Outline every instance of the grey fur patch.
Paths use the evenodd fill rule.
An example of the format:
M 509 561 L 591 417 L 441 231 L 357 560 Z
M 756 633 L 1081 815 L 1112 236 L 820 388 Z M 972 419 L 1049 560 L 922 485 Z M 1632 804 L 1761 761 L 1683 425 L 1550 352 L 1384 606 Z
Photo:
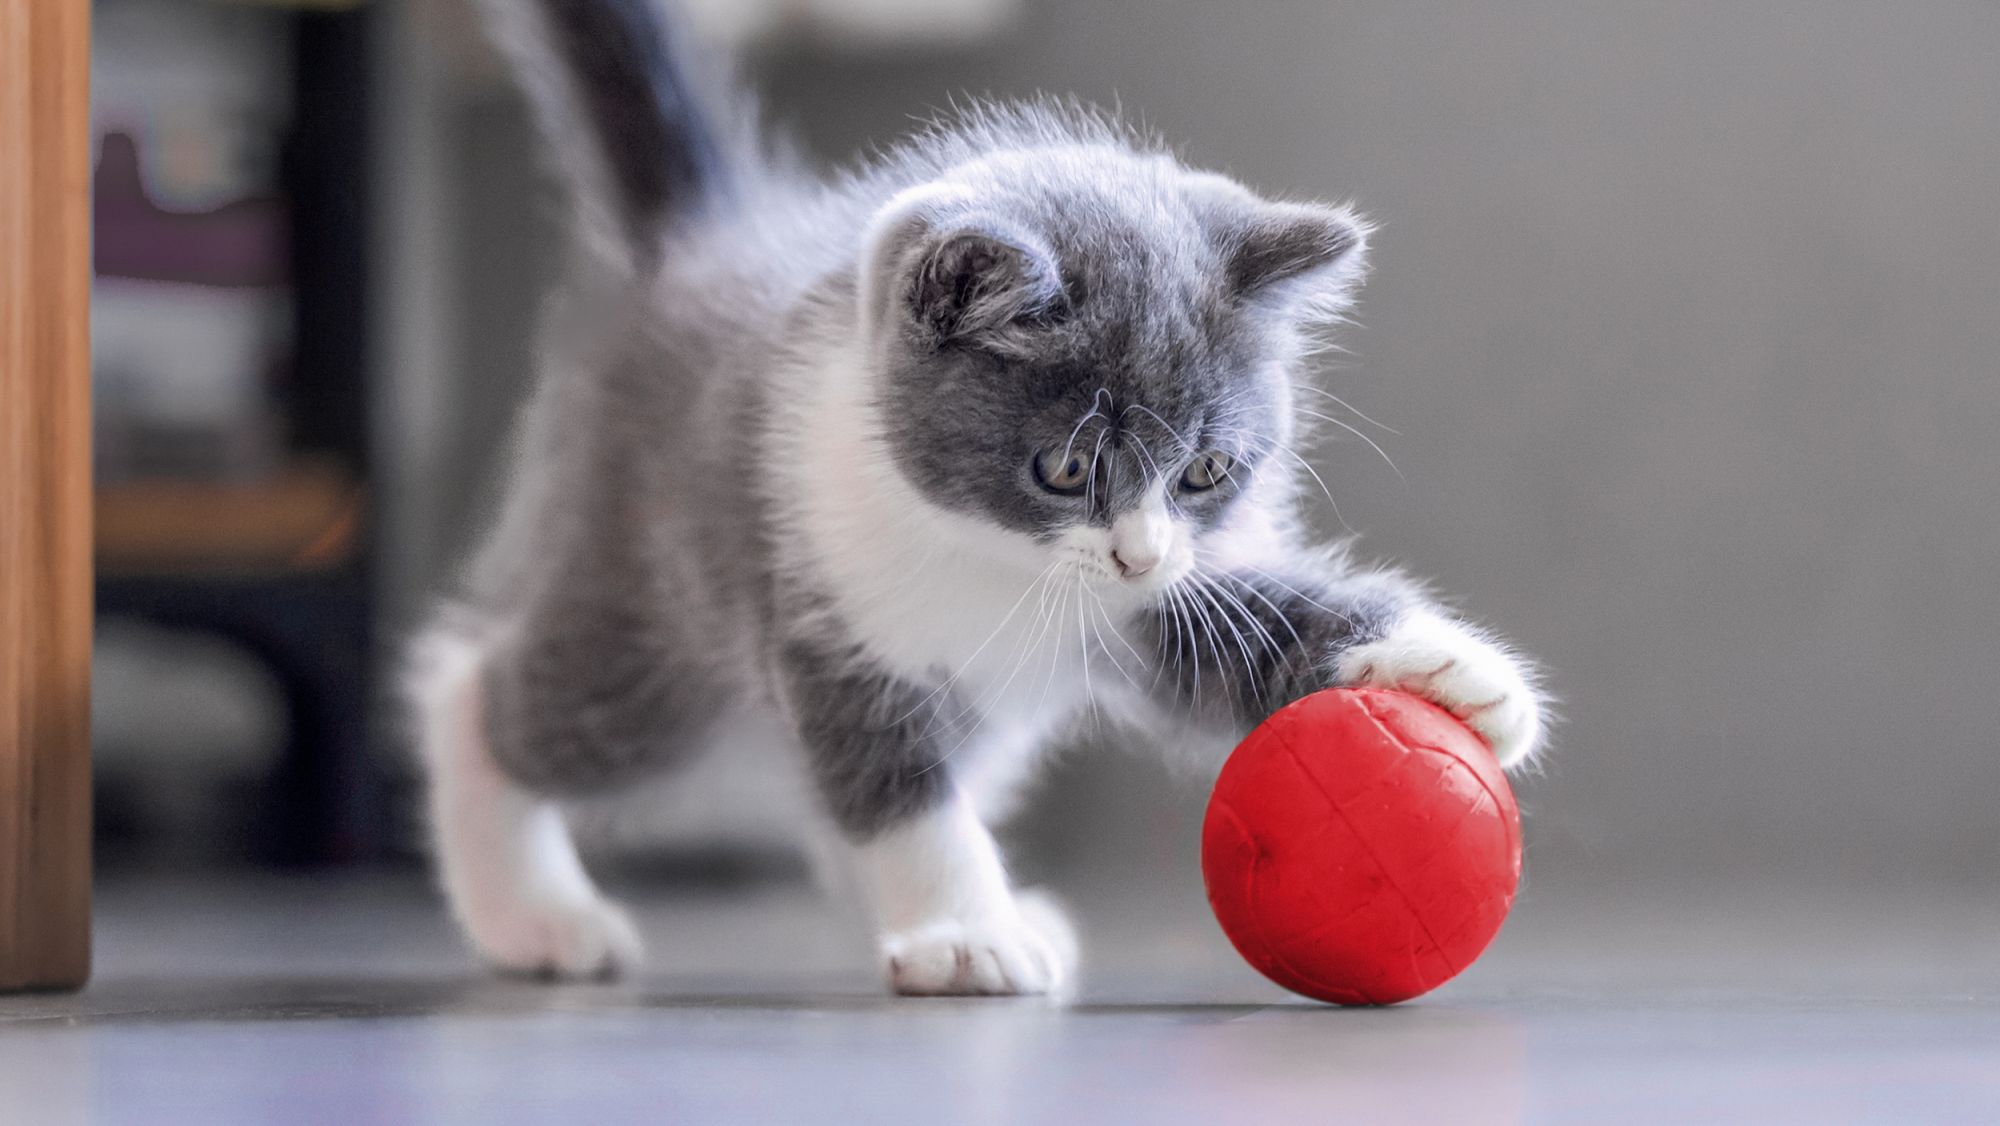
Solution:
M 485 655 L 483 697 L 491 753 L 497 765 L 522 784 L 541 792 L 569 795 L 595 793 L 636 779 L 694 748 L 741 697 L 740 687 L 706 663 L 686 659 L 713 643 L 704 623 L 676 611 L 678 599 L 660 587 L 672 577 L 647 556 L 644 540 L 619 531 L 644 527 L 647 512 L 632 505 L 633 493 L 608 488 L 579 499 L 577 534 L 552 539 L 540 564 L 549 575 Z M 633 470 L 613 464 L 602 467 L 603 479 L 630 478 Z
M 833 652 L 806 640 L 786 643 L 779 657 L 797 729 L 821 795 L 834 822 L 852 840 L 865 840 L 908 815 L 933 807 L 949 790 L 952 782 L 945 758 L 970 738 L 977 716 L 954 693 L 908 683 L 873 668 L 860 654 Z

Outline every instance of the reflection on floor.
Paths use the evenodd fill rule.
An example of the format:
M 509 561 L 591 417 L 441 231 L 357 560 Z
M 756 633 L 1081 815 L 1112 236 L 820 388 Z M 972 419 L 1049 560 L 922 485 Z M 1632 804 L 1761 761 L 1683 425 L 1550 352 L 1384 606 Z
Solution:
M 654 897 L 643 912 L 652 968 L 632 983 L 553 987 L 485 979 L 467 962 L 427 887 L 415 876 L 324 879 L 154 877 L 111 881 L 101 894 L 97 982 L 82 995 L 0 998 L 0 1122 L 896 1122 L 1377 1122 L 2000 1121 L 2000 904 L 1992 893 L 1945 888 L 1709 889 L 1589 895 L 1533 888 L 1489 957 L 1442 992 L 1398 1010 L 1343 1011 L 1287 1000 L 1234 960 L 1190 890 L 1076 893 L 1091 958 L 1082 1002 L 1062 1011 L 1031 1002 L 890 1000 L 877 993 L 860 931 L 801 888 Z

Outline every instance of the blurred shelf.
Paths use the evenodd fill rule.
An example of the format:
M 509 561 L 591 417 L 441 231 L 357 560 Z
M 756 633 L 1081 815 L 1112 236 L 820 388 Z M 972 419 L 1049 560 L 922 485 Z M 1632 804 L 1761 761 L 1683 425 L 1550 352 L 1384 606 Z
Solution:
M 106 273 L 286 290 L 272 304 L 289 305 L 291 334 L 282 371 L 269 372 L 272 433 L 291 453 L 276 473 L 235 479 L 104 476 L 95 497 L 98 608 L 104 617 L 134 617 L 166 630 L 221 635 L 275 673 L 287 703 L 286 745 L 255 797 L 255 857 L 299 864 L 349 863 L 393 850 L 388 771 L 370 747 L 376 731 L 368 495 L 373 460 L 369 444 L 370 187 L 377 175 L 372 77 L 381 40 L 372 27 L 387 5 L 359 0 L 106 0 L 98 9 L 158 9 L 126 29 L 125 49 L 100 76 L 129 79 L 142 128 L 179 113 L 224 115 L 219 135 L 242 135 L 247 149 L 274 160 L 270 198 L 258 203 L 283 215 L 230 216 L 160 246 L 158 216 L 136 207 L 99 232 L 124 244 L 101 248 Z M 177 466 L 172 445 L 99 448 L 104 468 Z M 233 259 L 215 256 L 247 231 L 283 244 Z M 155 347 L 183 349 L 182 338 L 163 331 Z M 271 102 L 245 105 L 245 89 Z M 280 17 L 278 33 L 258 9 Z M 249 26 L 239 43 L 230 26 Z
M 156 574 L 263 574 L 323 571 L 354 558 L 358 549 L 364 511 L 364 491 L 359 481 L 334 458 L 301 459 L 268 480 L 240 484 L 165 480 L 120 483 L 98 488 L 95 499 L 97 564 L 100 572 L 127 575 Z
M 314 13 L 350 12 L 373 6 L 373 0 L 153 0 L 166 6 L 194 3 L 225 7 L 257 8 Z
M 308 11 L 347 11 L 365 7 L 371 0 L 209 0 L 209 2 L 231 4 L 242 6 Z

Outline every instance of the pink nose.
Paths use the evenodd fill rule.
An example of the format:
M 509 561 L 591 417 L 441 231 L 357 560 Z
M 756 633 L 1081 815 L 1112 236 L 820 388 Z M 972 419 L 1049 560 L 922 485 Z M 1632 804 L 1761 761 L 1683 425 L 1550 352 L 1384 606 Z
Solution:
M 1128 579 L 1146 574 L 1157 566 L 1159 560 L 1157 556 L 1147 555 L 1133 555 L 1129 556 L 1115 549 L 1111 553 L 1111 558 L 1118 568 L 1121 576 Z

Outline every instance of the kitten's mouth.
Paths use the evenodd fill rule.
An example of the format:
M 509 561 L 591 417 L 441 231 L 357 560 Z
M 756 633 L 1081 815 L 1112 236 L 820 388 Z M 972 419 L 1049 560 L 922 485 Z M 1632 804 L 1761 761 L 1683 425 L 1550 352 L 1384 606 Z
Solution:
M 1181 585 L 1187 577 L 1188 569 L 1162 566 L 1135 576 L 1120 576 L 1106 572 L 1099 581 L 1103 587 L 1131 597 L 1136 600 L 1153 601 L 1165 596 L 1170 590 Z

